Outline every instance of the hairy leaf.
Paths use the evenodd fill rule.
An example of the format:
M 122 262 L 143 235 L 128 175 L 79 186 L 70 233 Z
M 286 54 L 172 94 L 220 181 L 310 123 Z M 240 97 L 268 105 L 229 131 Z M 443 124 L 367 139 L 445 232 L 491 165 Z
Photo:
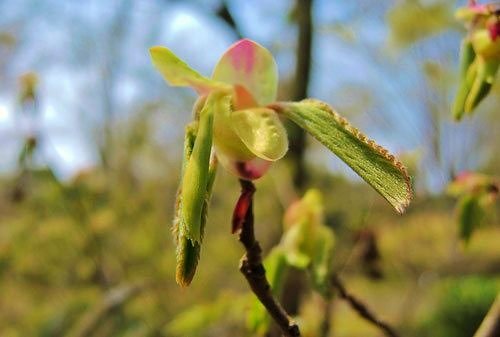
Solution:
M 182 201 L 180 189 L 179 189 L 176 200 L 175 215 L 173 227 L 174 240 L 176 244 L 176 257 L 177 261 L 176 272 L 176 282 L 180 285 L 185 287 L 189 285 L 193 279 L 200 256 L 201 243 L 195 242 L 189 239 L 186 235 L 186 225 L 183 220 L 182 211 Z M 210 200 L 217 169 L 217 161 L 215 157 L 212 157 L 209 168 L 207 188 L 202 208 L 201 223 L 201 236 L 203 237 L 207 216 L 208 206 Z M 184 158 L 189 159 L 193 146 L 195 138 L 195 130 L 191 124 L 187 128 L 185 142 Z
M 200 115 L 197 134 L 191 155 L 186 165 L 182 183 L 182 189 L 181 193 L 182 201 L 182 217 L 186 225 L 186 236 L 191 240 L 195 242 L 201 242 L 201 222 L 203 205 L 209 180 L 209 165 L 212 146 L 214 103 L 220 98 L 218 94 L 213 93 L 209 95 Z
M 393 155 L 389 154 L 387 150 L 370 140 L 329 107 L 326 103 L 316 100 L 309 99 L 299 102 L 282 102 L 269 105 L 276 111 L 283 114 L 308 132 L 334 153 L 348 165 L 389 202 L 399 213 L 403 213 L 411 200 L 412 194 L 410 180 L 405 167 Z

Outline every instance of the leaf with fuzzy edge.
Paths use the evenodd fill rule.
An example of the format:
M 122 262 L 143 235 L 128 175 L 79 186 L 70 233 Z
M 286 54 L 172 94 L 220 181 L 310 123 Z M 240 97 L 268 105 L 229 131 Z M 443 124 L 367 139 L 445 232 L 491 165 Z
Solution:
M 347 164 L 393 206 L 398 213 L 402 214 L 410 202 L 412 197 L 411 183 L 405 167 L 391 154 L 385 149 L 369 139 L 358 130 L 349 124 L 347 120 L 340 116 L 327 104 L 318 100 L 307 99 L 300 102 L 280 102 L 269 105 L 269 106 L 290 119 L 313 136 Z
M 200 256 L 201 242 L 196 242 L 187 237 L 187 232 L 186 223 L 183 216 L 182 190 L 182 186 L 183 182 L 181 182 L 176 198 L 173 226 L 173 233 L 176 246 L 176 258 L 177 262 L 176 269 L 176 282 L 180 285 L 184 287 L 189 285 L 193 279 Z M 206 222 L 208 206 L 217 170 L 217 161 L 215 156 L 212 156 L 210 160 L 206 190 L 205 196 L 203 202 L 200 223 L 200 234 L 202 239 L 204 233 L 204 229 Z M 195 143 L 198 124 L 197 122 L 192 122 L 186 127 L 182 170 L 183 177 L 187 164 L 191 157 Z
M 216 104 L 220 98 L 220 94 L 213 93 L 208 96 L 204 106 L 200 113 L 196 138 L 191 155 L 185 167 L 183 178 L 181 195 L 183 207 L 182 208 L 182 217 L 186 224 L 186 235 L 191 241 L 201 243 L 201 221 L 203 205 L 205 199 L 205 195 L 209 180 L 209 167 L 212 145 L 214 112 Z

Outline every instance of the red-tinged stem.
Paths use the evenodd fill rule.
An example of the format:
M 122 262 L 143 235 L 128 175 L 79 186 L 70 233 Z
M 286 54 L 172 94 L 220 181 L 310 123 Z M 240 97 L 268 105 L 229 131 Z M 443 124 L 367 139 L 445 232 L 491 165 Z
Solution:
M 300 331 L 298 326 L 291 318 L 276 299 L 272 296 L 271 287 L 265 275 L 265 269 L 262 262 L 262 250 L 259 243 L 255 238 L 254 227 L 253 204 L 253 196 L 255 188 L 252 182 L 240 179 L 241 189 L 242 187 L 241 195 L 236 206 L 235 213 L 241 214 L 241 209 L 246 209 L 238 234 L 238 238 L 245 248 L 246 252 L 240 262 L 240 270 L 246 279 L 252 291 L 264 306 L 272 318 L 280 328 L 286 337 L 300 337 Z

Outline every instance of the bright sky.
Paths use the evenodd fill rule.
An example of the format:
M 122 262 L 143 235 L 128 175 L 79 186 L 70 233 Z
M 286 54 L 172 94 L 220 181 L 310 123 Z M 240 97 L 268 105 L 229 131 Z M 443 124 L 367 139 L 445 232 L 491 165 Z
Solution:
M 170 4 L 166 1 L 154 0 L 133 1 L 122 43 L 111 52 L 112 40 L 108 39 L 111 24 L 125 2 L 119 1 L 66 1 L 63 6 L 59 0 L 19 0 L 0 3 L 0 31 L 12 29 L 16 22 L 23 22 L 18 32 L 21 45 L 6 70 L 7 78 L 0 88 L 0 172 L 12 170 L 24 133 L 14 91 L 17 75 L 35 69 L 41 76 L 40 115 L 37 123 L 44 140 L 42 152 L 61 179 L 68 179 L 79 170 L 96 164 L 98 160 L 94 139 L 96 126 L 101 125 L 103 106 L 101 95 L 104 86 L 102 77 L 109 65 L 106 60 L 112 54 L 111 63 L 116 69 L 116 84 L 111 99 L 120 116 L 126 116 L 142 102 L 169 95 L 172 111 L 178 111 L 179 115 L 170 117 L 177 122 L 187 122 L 185 97 L 192 97 L 189 90 L 166 88 L 151 65 L 147 51 L 150 46 L 159 44 L 168 46 L 201 73 L 208 75 L 220 55 L 236 38 L 223 22 L 205 13 L 218 5 L 218 1 L 187 1 Z M 390 54 L 387 48 L 387 28 L 383 13 L 391 3 L 379 4 L 376 11 L 366 11 L 363 1 L 340 2 L 316 0 L 314 14 L 316 29 L 310 94 L 340 108 L 360 112 L 349 116 L 352 122 L 394 152 L 414 151 L 426 146 L 429 124 L 427 107 L 422 104 L 422 95 L 430 95 L 421 89 L 424 78 L 420 65 L 414 60 L 434 56 L 437 63 L 456 62 L 456 52 L 446 46 L 458 44 L 459 35 L 451 33 L 436 38 L 430 43 L 421 43 L 413 50 Z M 288 20 L 292 0 L 259 1 L 231 0 L 229 6 L 243 34 L 269 47 L 276 57 L 281 75 L 288 74 L 293 70 L 296 29 Z M 448 151 L 467 151 L 467 140 L 456 150 L 454 132 L 459 132 L 462 138 L 469 139 L 477 125 L 469 122 L 455 131 L 445 131 L 444 145 Z M 321 150 L 310 155 L 331 168 L 346 173 L 351 172 L 330 156 L 323 156 Z M 351 41 L 331 32 L 339 24 L 355 39 Z M 443 172 L 429 178 L 432 186 L 444 184 Z M 481 158 L 469 158 L 468 162 L 459 163 L 463 169 L 476 165 Z M 181 139 L 180 131 L 170 128 L 166 139 Z M 436 45 L 442 49 L 436 55 Z M 371 104 L 363 106 L 367 99 Z

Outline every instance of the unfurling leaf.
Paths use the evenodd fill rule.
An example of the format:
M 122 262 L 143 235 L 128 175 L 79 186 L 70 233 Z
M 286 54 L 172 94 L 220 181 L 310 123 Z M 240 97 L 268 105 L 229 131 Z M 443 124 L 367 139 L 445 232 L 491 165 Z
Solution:
M 186 227 L 185 235 L 194 242 L 201 243 L 201 222 L 203 205 L 209 180 L 209 165 L 212 146 L 214 105 L 220 95 L 214 93 L 209 95 L 203 108 L 200 113 L 196 138 L 191 155 L 185 167 L 185 171 L 182 180 L 181 196 L 182 200 L 182 217 Z
M 176 258 L 177 262 L 176 271 L 176 282 L 182 286 L 188 286 L 191 282 L 194 276 L 200 255 L 201 245 L 201 241 L 197 242 L 190 239 L 187 235 L 186 223 L 183 215 L 182 188 L 183 182 L 181 181 L 180 187 L 177 193 L 175 208 L 175 216 L 173 224 L 173 228 L 174 240 L 176 244 Z M 211 157 L 208 172 L 208 177 L 203 201 L 200 222 L 200 233 L 202 238 L 206 221 L 208 205 L 211 195 L 211 193 L 216 174 L 217 164 L 215 157 Z M 188 163 L 191 157 L 196 139 L 196 135 L 198 126 L 198 122 L 192 122 L 186 127 L 182 171 L 183 178 Z
M 306 222 L 296 224 L 286 231 L 282 238 L 280 245 L 282 246 L 285 253 L 286 260 L 288 264 L 298 269 L 306 269 L 309 265 L 311 261 L 311 253 L 312 243 L 314 243 L 314 236 L 316 228 L 314 228 Z
M 461 239 L 466 243 L 468 242 L 473 232 L 480 224 L 482 220 L 484 215 L 484 211 L 481 205 L 477 196 L 471 195 L 465 195 L 460 201 L 458 205 L 459 229 L 459 234 Z
M 271 161 L 275 161 L 283 157 L 286 153 L 288 149 L 288 139 L 286 131 L 278 116 L 274 110 L 266 108 L 252 108 L 250 109 L 234 111 L 231 115 L 231 120 L 233 129 L 250 151 L 260 158 Z
M 470 91 L 466 100 L 464 108 L 465 112 L 470 114 L 477 106 L 489 93 L 493 84 L 499 64 L 497 60 L 489 61 L 483 59 L 483 58 L 479 58 L 476 60 L 477 64 L 477 69 L 475 79 L 471 87 Z
M 315 287 L 322 295 L 326 297 L 330 296 L 330 284 L 329 279 L 331 275 L 332 262 L 333 258 L 333 251 L 335 243 L 335 237 L 332 230 L 324 225 L 323 225 L 318 228 L 315 241 L 311 271 L 312 280 Z
M 242 39 L 237 42 L 228 48 L 216 65 L 212 78 L 213 80 L 235 85 L 242 85 L 247 89 L 259 105 L 265 105 L 273 102 L 276 98 L 278 79 L 277 65 L 271 53 L 265 48 L 259 44 L 248 39 Z
M 476 56 L 472 44 L 469 39 L 465 39 L 462 43 L 460 54 L 460 71 L 459 88 L 455 100 L 453 107 L 453 116 L 457 121 L 461 119 L 465 112 L 465 104 L 473 83 L 476 76 L 477 68 L 477 62 L 473 62 L 476 58 Z
M 284 254 L 280 246 L 278 246 L 272 250 L 264 260 L 264 265 L 266 272 L 266 276 L 271 287 L 271 290 L 274 296 L 279 296 L 283 282 L 283 278 L 286 270 L 286 262 Z M 256 298 L 252 298 L 252 305 L 247 320 L 248 328 L 257 335 L 263 335 L 268 331 L 270 322 L 269 315 L 264 306 Z
M 405 167 L 392 155 L 385 149 L 369 139 L 340 116 L 325 103 L 317 100 L 307 99 L 300 102 L 279 102 L 269 106 L 290 119 L 312 135 L 347 164 L 391 204 L 399 213 L 403 213 L 411 200 L 412 194 L 410 180 Z

